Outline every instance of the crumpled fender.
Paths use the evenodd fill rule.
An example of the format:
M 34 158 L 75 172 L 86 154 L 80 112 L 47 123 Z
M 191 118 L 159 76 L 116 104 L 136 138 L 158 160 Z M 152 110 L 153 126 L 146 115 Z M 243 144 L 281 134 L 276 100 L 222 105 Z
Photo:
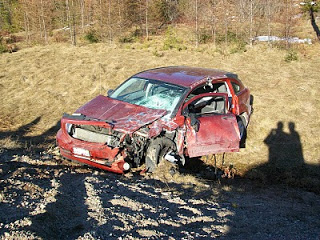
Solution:
M 165 130 L 172 131 L 173 131 L 179 127 L 179 125 L 173 121 L 167 121 L 160 119 L 156 121 L 149 125 L 149 134 L 148 136 L 150 139 L 155 137 L 161 134 L 161 132 Z

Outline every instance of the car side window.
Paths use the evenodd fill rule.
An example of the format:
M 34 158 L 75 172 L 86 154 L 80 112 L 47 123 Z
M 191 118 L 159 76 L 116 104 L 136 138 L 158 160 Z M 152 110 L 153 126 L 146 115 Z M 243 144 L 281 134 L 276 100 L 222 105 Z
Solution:
M 237 83 L 233 82 L 231 82 L 233 89 L 236 94 L 240 92 L 241 90 L 240 84 L 239 86 Z
M 191 99 L 191 98 L 200 94 L 207 93 L 228 93 L 227 87 L 225 83 L 226 82 L 220 82 L 218 83 L 214 83 L 211 88 L 209 85 L 204 85 L 197 88 L 190 93 L 185 100 L 185 102 L 186 102 Z
M 208 96 L 201 98 L 194 101 L 188 105 L 189 114 L 190 113 L 197 115 L 195 116 L 200 116 L 208 114 L 223 114 L 226 112 L 225 105 L 225 101 L 224 97 L 218 96 Z

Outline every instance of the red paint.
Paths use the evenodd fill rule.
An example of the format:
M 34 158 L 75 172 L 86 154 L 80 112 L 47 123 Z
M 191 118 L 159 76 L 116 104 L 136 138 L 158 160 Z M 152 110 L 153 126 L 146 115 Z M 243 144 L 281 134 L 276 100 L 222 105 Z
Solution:
M 230 152 L 239 151 L 239 146 L 240 136 L 235 115 L 228 111 L 222 114 L 205 114 L 197 118 L 200 123 L 198 132 L 196 132 L 190 123 L 189 117 L 186 122 L 187 131 L 186 136 L 187 150 L 189 157 L 194 157 L 218 153 L 223 152 Z M 196 100 L 205 97 L 215 96 L 220 97 L 224 97 L 224 102 L 225 106 L 228 106 L 228 95 L 224 93 L 204 93 L 206 94 L 201 94 L 189 100 L 184 106 L 184 108 Z
M 113 123 L 115 130 L 131 133 L 137 130 L 141 127 L 153 122 L 163 116 L 167 112 L 164 110 L 157 110 L 144 107 L 132 104 L 107 97 L 100 95 L 95 98 L 83 106 L 79 108 L 76 112 L 90 117 L 102 120 L 107 120 Z
M 211 77 L 215 77 L 219 76 L 219 78 L 223 78 L 228 72 L 215 69 L 198 68 L 194 68 L 181 66 L 182 67 L 169 67 L 153 69 L 136 74 L 135 76 L 143 78 L 150 79 L 158 80 L 178 85 L 186 87 L 190 87 L 194 84 L 198 85 L 198 84 L 202 82 L 199 82 L 209 76 Z

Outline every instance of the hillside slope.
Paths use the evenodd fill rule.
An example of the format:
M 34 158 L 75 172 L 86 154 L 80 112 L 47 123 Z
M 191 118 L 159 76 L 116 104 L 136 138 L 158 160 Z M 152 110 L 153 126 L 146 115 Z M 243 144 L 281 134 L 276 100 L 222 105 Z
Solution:
M 62 45 L 41 46 L 21 50 L 16 53 L 0 54 L 0 239 L 198 239 L 219 238 L 224 239 L 319 239 L 320 227 L 320 162 L 319 129 L 320 123 L 318 111 L 320 106 L 319 89 L 320 63 L 318 45 L 303 47 L 299 53 L 299 60 L 288 63 L 283 60 L 287 52 L 262 46 L 256 46 L 244 53 L 225 56 L 213 51 L 167 51 L 155 53 L 154 48 L 130 49 L 100 44 L 77 47 Z M 60 159 L 54 146 L 54 139 L 62 112 L 71 112 L 98 94 L 103 94 L 136 72 L 149 68 L 169 65 L 185 65 L 218 68 L 236 72 L 251 91 L 255 98 L 254 105 L 255 110 L 248 131 L 247 147 L 240 152 L 226 155 L 226 165 L 233 164 L 240 175 L 259 180 L 253 181 L 243 178 L 212 180 L 213 168 L 196 161 L 180 173 L 139 176 L 139 168 L 123 176 L 98 170 Z M 288 184 L 305 188 L 306 190 L 288 187 Z M 203 157 L 204 162 L 211 164 Z
M 320 63 L 319 54 L 319 45 L 301 46 L 299 51 L 298 60 L 288 63 L 283 60 L 287 51 L 276 49 L 270 49 L 266 46 L 261 45 L 250 48 L 245 52 L 225 56 L 215 51 L 209 49 L 201 51 L 190 50 L 180 51 L 173 50 L 169 51 L 156 52 L 153 48 L 130 49 L 113 45 L 98 44 L 76 47 L 61 45 L 40 46 L 24 49 L 12 54 L 7 53 L 0 55 L 0 92 L 1 98 L 0 119 L 1 143 L 7 147 L 14 146 L 14 135 L 38 136 L 55 126 L 64 112 L 72 112 L 89 100 L 99 94 L 106 94 L 108 89 L 113 88 L 136 72 L 160 66 L 181 65 L 217 68 L 237 73 L 244 83 L 250 88 L 254 98 L 254 112 L 248 131 L 247 148 L 238 153 L 227 154 L 226 163 L 235 165 L 239 173 L 243 175 L 250 170 L 268 164 L 269 158 L 269 151 L 279 151 L 280 155 L 288 155 L 288 161 L 282 168 L 289 168 L 293 162 L 301 162 L 310 170 L 304 177 L 308 178 L 310 172 L 317 172 L 320 162 L 320 137 L 318 133 L 320 128 L 319 110 L 320 106 L 319 89 Z M 284 126 L 283 130 L 291 147 L 301 149 L 296 157 L 289 153 L 280 145 L 272 149 L 265 140 L 272 130 L 277 128 L 280 122 Z M 291 134 L 288 126 L 291 121 L 295 128 L 295 137 Z M 27 131 L 19 132 L 19 128 L 33 122 Z M 252 170 L 249 177 L 262 177 Z

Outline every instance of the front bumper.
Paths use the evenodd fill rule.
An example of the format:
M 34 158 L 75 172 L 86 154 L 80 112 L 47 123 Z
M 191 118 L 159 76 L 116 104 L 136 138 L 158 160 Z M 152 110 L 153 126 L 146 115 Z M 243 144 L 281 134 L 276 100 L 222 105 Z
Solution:
M 113 172 L 118 173 L 124 173 L 129 168 L 129 164 L 125 162 L 124 157 L 122 153 L 119 148 L 112 148 L 104 144 L 98 143 L 92 143 L 79 140 L 73 138 L 66 133 L 60 129 L 57 134 L 56 138 L 59 149 L 62 156 L 68 159 L 77 161 L 94 167 Z M 83 154 L 75 153 L 75 149 L 83 149 L 90 154 Z

